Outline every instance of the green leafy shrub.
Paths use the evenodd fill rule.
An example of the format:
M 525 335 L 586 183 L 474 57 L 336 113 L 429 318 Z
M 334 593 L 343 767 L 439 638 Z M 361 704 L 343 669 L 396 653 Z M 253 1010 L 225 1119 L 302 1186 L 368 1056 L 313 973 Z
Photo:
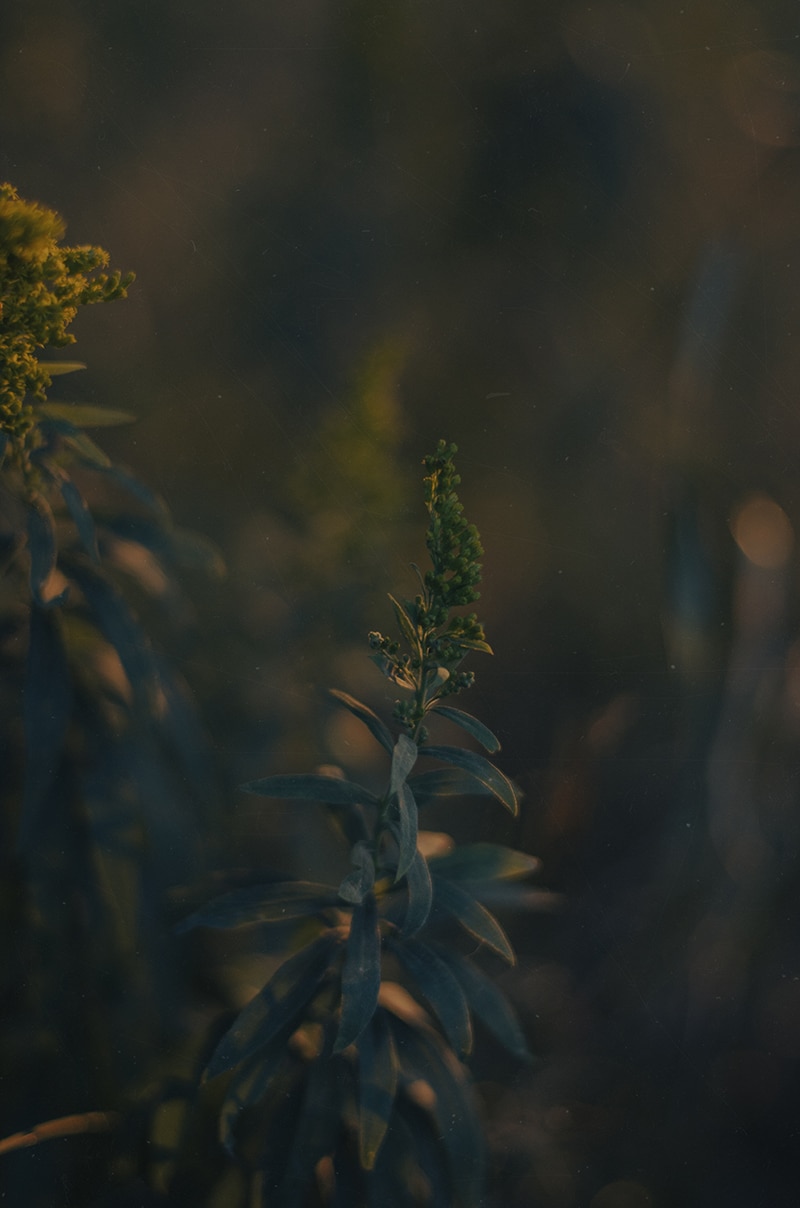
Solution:
M 254 1174 L 268 1204 L 304 1204 L 313 1193 L 337 1203 L 477 1205 L 483 1180 L 483 1135 L 464 1063 L 472 1048 L 474 1016 L 518 1059 L 529 1060 L 525 1039 L 508 1001 L 476 963 L 460 951 L 453 930 L 507 962 L 515 961 L 510 941 L 486 901 L 519 906 L 525 897 L 517 882 L 537 868 L 536 859 L 493 843 L 455 845 L 448 836 L 420 830 L 420 813 L 433 803 L 472 795 L 491 796 L 516 815 L 519 801 L 513 783 L 485 756 L 470 748 L 430 742 L 429 728 L 444 718 L 493 755 L 500 742 L 482 722 L 448 702 L 474 682 L 460 664 L 471 651 L 491 652 L 477 615 L 455 611 L 476 601 L 482 552 L 476 528 L 466 522 L 456 491 L 455 447 L 441 443 L 426 464 L 427 547 L 432 567 L 418 577 L 419 591 L 413 600 L 391 598 L 399 637 L 369 634 L 373 661 L 405 695 L 395 704 L 392 729 L 373 709 L 341 691 L 332 693 L 338 705 L 353 713 L 385 750 L 388 768 L 383 790 L 374 792 L 339 773 L 270 776 L 242 787 L 266 798 L 320 803 L 349 849 L 351 869 L 338 884 L 279 880 L 230 891 L 190 915 L 179 928 L 232 928 L 256 922 L 270 952 L 269 927 L 288 928 L 290 953 L 219 1038 L 205 1069 L 205 1081 L 220 1088 L 219 1135 L 227 1151 Z

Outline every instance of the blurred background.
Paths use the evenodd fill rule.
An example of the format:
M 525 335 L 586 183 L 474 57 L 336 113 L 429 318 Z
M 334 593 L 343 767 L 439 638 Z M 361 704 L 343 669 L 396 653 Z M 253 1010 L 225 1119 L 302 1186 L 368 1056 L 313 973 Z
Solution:
M 475 660 L 474 708 L 503 739 L 502 765 L 527 794 L 518 824 L 485 808 L 438 821 L 458 837 L 492 837 L 543 857 L 542 883 L 565 896 L 561 912 L 509 920 L 520 967 L 502 979 L 542 1060 L 535 1072 L 516 1072 L 486 1043 L 476 1062 L 492 1147 L 491 1203 L 559 1208 L 661 1208 L 796 1204 L 800 1038 L 799 800 L 800 636 L 794 530 L 800 518 L 800 353 L 800 14 L 793 0 L 566 4 L 560 0 L 446 3 L 299 0 L 39 1 L 6 0 L 0 11 L 0 178 L 67 217 L 69 243 L 97 242 L 138 275 L 127 302 L 80 315 L 75 328 L 86 373 L 58 381 L 58 395 L 132 410 L 139 423 L 107 435 L 103 445 L 165 495 L 179 524 L 211 537 L 228 566 L 225 579 L 190 581 L 191 617 L 163 639 L 194 691 L 215 753 L 232 856 L 279 843 L 283 861 L 314 877 L 325 857 L 235 793 L 239 781 L 327 762 L 369 765 L 361 734 L 323 704 L 328 683 L 385 707 L 392 697 L 366 658 L 366 631 L 391 627 L 385 591 L 414 594 L 407 561 L 422 557 L 421 459 L 441 436 L 458 444 L 464 503 L 486 546 L 482 616 L 496 657 Z

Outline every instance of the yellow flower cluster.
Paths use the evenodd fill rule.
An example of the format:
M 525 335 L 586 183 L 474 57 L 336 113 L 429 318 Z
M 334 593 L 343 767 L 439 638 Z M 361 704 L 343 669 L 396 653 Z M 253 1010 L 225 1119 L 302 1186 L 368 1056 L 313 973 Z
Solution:
M 0 184 L 0 435 L 16 461 L 25 463 L 31 448 L 35 446 L 35 417 L 31 401 L 44 399 L 51 380 L 46 364 L 40 361 L 36 351 L 48 346 L 63 347 L 76 339 L 67 329 L 81 306 L 124 297 L 134 275 L 100 271 L 109 263 L 106 251 L 93 246 L 69 247 L 60 245 L 66 226 L 58 214 L 36 203 L 22 200 L 10 184 Z

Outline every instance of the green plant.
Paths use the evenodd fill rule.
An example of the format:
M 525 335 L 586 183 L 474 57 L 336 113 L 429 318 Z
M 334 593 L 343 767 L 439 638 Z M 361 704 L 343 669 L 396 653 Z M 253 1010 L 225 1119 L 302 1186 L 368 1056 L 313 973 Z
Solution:
M 303 1205 L 313 1194 L 336 1203 L 476 1205 L 481 1196 L 483 1166 L 481 1129 L 465 1066 L 473 1041 L 472 1017 L 477 1017 L 516 1058 L 528 1060 L 527 1044 L 512 1009 L 491 979 L 457 947 L 454 930 L 510 964 L 515 959 L 508 937 L 486 903 L 521 904 L 525 894 L 514 883 L 537 868 L 536 859 L 494 843 L 455 845 L 448 836 L 419 829 L 419 813 L 435 803 L 471 795 L 490 795 L 516 815 L 519 801 L 513 784 L 491 761 L 471 748 L 431 742 L 429 729 L 445 720 L 494 755 L 500 742 L 480 720 L 447 702 L 474 682 L 460 664 L 471 651 L 492 653 L 476 615 L 457 611 L 477 600 L 482 548 L 456 494 L 455 447 L 442 443 L 424 462 L 430 570 L 416 573 L 420 588 L 414 599 L 391 599 L 399 630 L 398 639 L 370 633 L 371 658 L 404 695 L 393 711 L 396 734 L 373 709 L 341 691 L 333 698 L 362 722 L 385 751 L 389 766 L 383 790 L 374 792 L 340 773 L 270 776 L 242 787 L 266 798 L 320 803 L 349 848 L 351 870 L 336 884 L 281 880 L 234 890 L 196 910 L 179 928 L 227 928 L 258 923 L 262 938 L 272 925 L 289 932 L 289 955 L 224 1032 L 205 1067 L 205 1079 L 221 1102 L 219 1128 L 224 1147 L 260 1181 L 266 1204 Z M 418 772 L 418 761 L 435 765 Z
M 192 858 L 196 826 L 183 785 L 192 785 L 196 800 L 208 782 L 206 750 L 184 685 L 149 635 L 139 615 L 184 617 L 173 568 L 180 562 L 213 559 L 213 550 L 175 527 L 162 500 L 126 468 L 112 462 L 86 431 L 131 422 L 128 413 L 48 397 L 53 380 L 84 367 L 80 363 L 46 358 L 75 340 L 69 328 L 80 307 L 123 298 L 134 277 L 107 270 L 108 256 L 101 248 L 64 246 L 64 222 L 54 211 L 21 198 L 9 184 L 0 184 L 0 701 L 0 748 L 3 752 L 0 1000 L 5 1022 L 2 1058 L 14 1101 L 0 1103 L 0 1136 L 8 1132 L 6 1152 L 36 1139 L 91 1127 L 97 1107 L 110 1108 L 140 1060 L 163 1040 L 171 1013 L 162 1011 L 171 975 L 159 953 L 158 920 L 164 889 L 197 868 Z M 21 1202 L 50 1204 L 48 1164 L 57 1160 L 50 1145 L 19 1188 L 12 1170 L 3 1180 Z

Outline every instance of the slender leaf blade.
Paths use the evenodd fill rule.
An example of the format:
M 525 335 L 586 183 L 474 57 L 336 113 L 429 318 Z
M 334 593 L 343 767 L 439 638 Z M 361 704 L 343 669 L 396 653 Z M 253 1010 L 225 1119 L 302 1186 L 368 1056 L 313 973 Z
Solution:
M 57 553 L 54 518 L 49 503 L 41 494 L 35 494 L 31 497 L 27 510 L 27 534 L 30 563 L 29 581 L 32 596 L 36 604 L 42 609 L 60 602 L 63 598 L 63 591 L 58 597 L 50 598 L 45 595 L 48 580 L 56 567 Z
M 67 374 L 87 368 L 85 363 L 74 361 L 41 361 L 39 365 L 44 368 L 51 378 Z
M 137 417 L 127 412 L 88 404 L 47 402 L 37 406 L 35 410 L 49 420 L 65 423 L 76 429 L 87 427 L 111 427 L 134 422 Z M 52 374 L 52 370 L 48 364 L 48 372 Z M 77 369 L 85 366 L 76 366 Z
M 491 790 L 473 775 L 462 769 L 454 767 L 447 767 L 430 770 L 410 777 L 408 783 L 420 808 L 434 801 L 456 796 L 483 795 L 492 796 Z
M 416 855 L 417 849 L 418 823 L 418 811 L 412 792 L 407 784 L 401 784 L 395 802 L 398 815 L 398 845 L 399 849 L 398 864 L 394 880 L 399 880 L 402 876 L 406 875 Z
M 419 751 L 416 743 L 405 734 L 400 734 L 393 749 L 390 776 L 390 794 L 397 793 L 406 780 L 417 759 Z
M 379 1007 L 358 1040 L 359 1076 L 359 1154 L 362 1167 L 370 1171 L 373 1167 L 388 1127 L 397 1091 L 398 1061 L 393 1039 L 384 1010 Z
M 220 1113 L 219 1126 L 219 1139 L 230 1156 L 234 1158 L 236 1148 L 235 1127 L 241 1112 L 264 1098 L 275 1075 L 286 1058 L 285 1044 L 281 1040 L 260 1051 L 248 1062 L 243 1064 L 234 1074 L 228 1086 Z
M 23 807 L 18 840 L 20 849 L 26 851 L 36 840 L 41 805 L 57 774 L 71 713 L 73 696 L 69 670 L 60 635 L 53 615 L 34 606 L 31 610 L 23 709 L 26 761 Z
M 353 782 L 330 776 L 311 774 L 289 774 L 272 776 L 246 783 L 240 786 L 243 791 L 276 799 L 294 799 L 311 800 L 334 805 L 350 805 L 377 804 L 377 798 L 369 790 Z
M 434 708 L 434 712 L 446 718 L 467 732 L 474 738 L 490 753 L 497 753 L 501 748 L 501 744 L 495 735 L 481 721 L 470 714 L 459 709 L 437 703 Z
M 510 964 L 515 964 L 515 955 L 505 932 L 493 915 L 469 893 L 459 885 L 444 878 L 435 877 L 434 882 L 434 903 L 450 914 L 471 934 L 486 944 Z
M 370 1021 L 376 1009 L 381 976 L 381 942 L 375 896 L 371 892 L 353 911 L 342 972 L 341 989 L 341 1013 L 338 1033 L 334 1048 L 334 1052 L 341 1052 L 356 1040 Z
M 407 907 L 400 934 L 406 937 L 413 936 L 423 927 L 429 916 L 432 904 L 433 888 L 428 863 L 424 856 L 417 850 L 406 874 L 406 881 L 408 900 Z
M 506 997 L 489 978 L 478 969 L 468 958 L 455 953 L 441 945 L 436 945 L 435 949 L 442 961 L 449 967 L 462 988 L 472 1011 L 495 1037 L 514 1057 L 528 1062 L 533 1060 L 517 1017 Z
M 300 881 L 289 881 L 265 885 L 261 884 L 233 890 L 208 903 L 180 922 L 174 930 L 178 935 L 198 927 L 227 928 L 249 924 L 283 922 L 312 915 L 325 908 L 336 904 L 337 894 L 333 887 L 322 884 Z
M 209 1080 L 249 1059 L 280 1033 L 292 1028 L 316 991 L 330 964 L 334 953 L 341 941 L 337 932 L 330 929 L 281 965 L 262 989 L 240 1013 L 218 1044 L 207 1066 L 204 1077 Z
M 540 868 L 541 860 L 522 852 L 498 844 L 488 843 L 464 844 L 443 855 L 430 858 L 434 874 L 458 881 L 477 882 L 517 878 L 531 874 Z
M 332 689 L 330 694 L 354 715 L 364 723 L 379 743 L 391 754 L 394 749 L 395 741 L 390 731 L 379 716 L 369 707 L 343 691 Z
M 351 854 L 351 862 L 355 865 L 354 870 L 343 879 L 339 886 L 338 896 L 351 904 L 357 904 L 362 902 L 368 893 L 372 891 L 375 881 L 375 864 L 373 855 L 366 841 L 360 840 L 354 844 Z
M 510 780 L 498 769 L 480 754 L 459 747 L 445 746 L 425 746 L 420 753 L 457 767 L 467 772 L 485 786 L 515 817 L 519 808 L 516 792 Z
M 419 645 L 419 633 L 417 627 L 409 615 L 403 604 L 389 593 L 389 599 L 392 605 L 397 621 L 402 633 L 412 650 L 416 650 Z
M 406 939 L 400 942 L 390 941 L 390 949 L 411 975 L 440 1022 L 450 1045 L 462 1060 L 472 1049 L 472 1031 L 467 1000 L 461 985 L 449 967 L 430 946 L 414 939 Z

